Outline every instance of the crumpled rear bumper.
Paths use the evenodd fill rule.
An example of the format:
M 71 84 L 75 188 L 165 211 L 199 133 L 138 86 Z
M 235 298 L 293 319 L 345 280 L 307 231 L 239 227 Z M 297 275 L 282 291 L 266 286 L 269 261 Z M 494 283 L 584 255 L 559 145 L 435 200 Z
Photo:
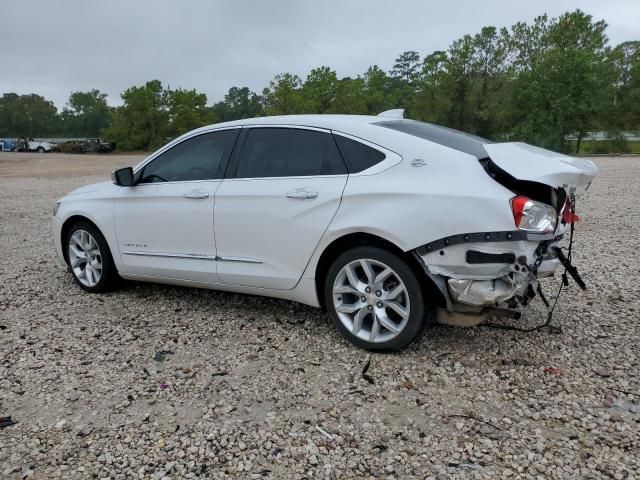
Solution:
M 547 235 L 534 234 L 518 231 L 512 232 L 494 232 L 459 235 L 427 244 L 416 251 L 428 274 L 440 288 L 447 301 L 447 310 L 456 310 L 456 306 L 461 306 L 463 310 L 505 306 L 513 308 L 519 304 L 525 305 L 533 296 L 538 286 L 538 279 L 553 276 L 560 263 L 554 255 L 553 248 L 562 237 L 563 230 Z

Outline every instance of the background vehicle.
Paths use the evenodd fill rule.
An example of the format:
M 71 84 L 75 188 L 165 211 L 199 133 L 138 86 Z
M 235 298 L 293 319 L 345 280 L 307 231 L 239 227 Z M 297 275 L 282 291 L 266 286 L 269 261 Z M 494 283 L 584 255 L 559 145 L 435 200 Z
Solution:
M 84 141 L 80 140 L 70 140 L 56 145 L 53 150 L 57 152 L 66 153 L 83 153 L 83 149 Z
M 3 151 L 10 152 L 15 151 L 16 147 L 16 143 L 14 140 L 4 139 L 0 141 L 0 150 Z
M 21 136 L 16 142 L 16 151 L 23 152 L 28 151 L 41 153 L 53 151 L 55 144 L 45 141 L 37 141 L 32 138 L 27 139 Z
M 89 138 L 84 141 L 82 147 L 83 153 L 108 153 L 114 150 L 115 146 L 114 144 L 99 138 Z
M 414 339 L 437 309 L 442 322 L 458 313 L 481 321 L 489 311 L 515 313 L 535 295 L 539 277 L 553 274 L 562 259 L 555 246 L 574 220 L 574 197 L 586 191 L 598 171 L 593 163 L 518 143 L 498 144 L 443 127 L 402 119 L 401 111 L 388 111 L 378 116 L 318 115 L 271 117 L 235 121 L 194 130 L 166 145 L 134 168 L 115 170 L 111 183 L 94 184 L 74 191 L 56 204 L 53 226 L 57 254 L 71 269 L 78 284 L 90 293 L 107 290 L 118 276 L 129 279 L 195 286 L 285 298 L 326 309 L 339 331 L 354 344 L 369 349 L 399 349 Z

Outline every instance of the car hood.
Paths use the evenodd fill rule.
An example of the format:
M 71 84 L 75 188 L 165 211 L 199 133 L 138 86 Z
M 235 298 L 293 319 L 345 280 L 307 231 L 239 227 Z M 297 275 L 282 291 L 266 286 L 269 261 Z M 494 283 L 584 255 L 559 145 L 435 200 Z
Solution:
M 595 163 L 590 160 L 571 157 L 527 144 L 516 142 L 510 143 L 490 143 L 483 145 L 493 163 L 514 177 L 519 180 L 543 183 L 554 188 L 563 187 L 570 193 L 580 194 L 587 190 L 599 171 Z
M 108 181 L 87 185 L 74 190 L 66 195 L 67 197 L 96 192 L 105 188 L 106 188 L 113 183 Z

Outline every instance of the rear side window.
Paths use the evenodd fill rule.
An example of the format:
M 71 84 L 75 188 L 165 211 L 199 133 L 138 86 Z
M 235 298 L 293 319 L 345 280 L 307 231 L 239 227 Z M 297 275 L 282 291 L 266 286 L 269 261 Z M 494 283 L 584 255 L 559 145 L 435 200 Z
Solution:
M 288 128 L 253 128 L 248 131 L 241 153 L 236 174 L 236 178 L 260 178 L 346 174 L 346 168 L 330 134 L 311 130 Z
M 347 166 L 349 173 L 357 173 L 365 170 L 381 162 L 386 158 L 384 153 L 354 140 L 338 135 L 333 135 L 341 154 Z
M 387 128 L 411 135 L 466 153 L 474 156 L 479 159 L 487 158 L 488 154 L 484 148 L 484 144 L 493 143 L 486 139 L 450 128 L 412 120 L 404 119 L 402 120 L 383 121 L 373 124 L 378 126 Z

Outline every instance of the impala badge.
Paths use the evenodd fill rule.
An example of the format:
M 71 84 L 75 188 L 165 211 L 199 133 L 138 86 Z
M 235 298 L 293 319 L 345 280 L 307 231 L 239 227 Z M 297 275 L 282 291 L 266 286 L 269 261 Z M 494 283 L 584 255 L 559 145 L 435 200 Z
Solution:
M 415 159 L 410 162 L 411 166 L 416 167 L 416 168 L 425 166 L 428 164 L 422 159 Z

